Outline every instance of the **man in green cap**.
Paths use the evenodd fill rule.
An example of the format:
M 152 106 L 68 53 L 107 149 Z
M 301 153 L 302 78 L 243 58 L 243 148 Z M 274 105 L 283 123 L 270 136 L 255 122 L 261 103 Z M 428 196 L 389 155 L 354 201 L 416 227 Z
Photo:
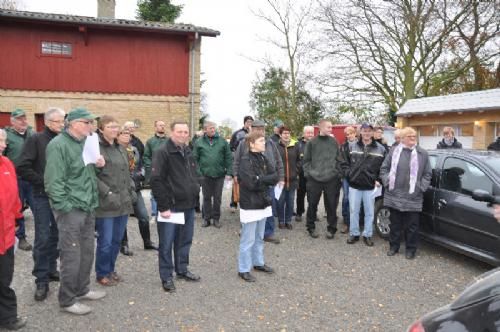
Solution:
M 7 136 L 7 146 L 3 153 L 6 157 L 12 161 L 17 169 L 23 147 L 28 137 L 29 137 L 33 134 L 33 130 L 28 124 L 26 114 L 24 110 L 17 108 L 11 114 L 11 127 L 6 128 Z M 30 183 L 23 180 L 18 176 L 18 184 L 20 200 L 23 207 L 27 203 L 33 210 L 33 202 L 32 187 Z M 19 239 L 18 249 L 30 251 L 33 247 L 26 241 L 25 222 L 24 216 L 16 220 L 16 224 L 19 226 L 15 236 Z
M 45 188 L 58 226 L 60 257 L 60 276 L 59 303 L 62 311 L 78 315 L 82 315 L 90 313 L 92 309 L 88 306 L 79 302 L 81 300 L 98 300 L 107 294 L 101 291 L 93 291 L 89 289 L 91 271 L 94 258 L 94 249 L 95 209 L 98 205 L 98 193 L 95 167 L 103 167 L 105 163 L 101 155 L 94 165 L 85 165 L 82 156 L 84 145 L 86 138 L 92 134 L 92 125 L 95 117 L 83 108 L 77 108 L 68 113 L 66 120 L 66 129 L 48 144 L 46 152 L 47 159 L 44 177 Z

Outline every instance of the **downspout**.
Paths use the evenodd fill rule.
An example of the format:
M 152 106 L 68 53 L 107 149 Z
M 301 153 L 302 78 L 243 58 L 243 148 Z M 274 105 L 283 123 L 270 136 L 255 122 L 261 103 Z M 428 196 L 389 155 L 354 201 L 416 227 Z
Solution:
M 195 54 L 196 42 L 199 37 L 197 32 L 196 31 L 194 40 L 192 44 L 191 51 L 191 135 L 193 135 L 195 131 L 194 117 L 195 107 Z

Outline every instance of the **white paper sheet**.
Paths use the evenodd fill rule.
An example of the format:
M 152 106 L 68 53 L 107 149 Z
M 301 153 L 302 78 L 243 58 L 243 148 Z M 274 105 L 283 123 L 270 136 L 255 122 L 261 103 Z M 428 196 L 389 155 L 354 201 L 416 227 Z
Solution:
M 254 210 L 249 210 L 241 209 L 240 207 L 240 222 L 243 223 L 248 223 L 257 221 L 267 217 L 272 216 L 272 205 L 264 209 Z
M 163 218 L 160 213 L 158 213 L 157 220 L 157 222 L 167 222 L 171 223 L 184 225 L 185 223 L 185 217 L 183 212 L 172 212 L 170 216 L 170 218 Z
M 274 188 L 274 195 L 276 200 L 280 200 L 279 199 L 283 190 L 283 187 L 279 185 L 276 185 Z
M 91 164 L 91 163 L 95 164 L 100 155 L 100 153 L 98 135 L 95 133 L 94 133 L 86 138 L 82 154 L 83 160 L 85 165 Z
M 372 193 L 373 193 L 373 197 L 376 198 L 382 195 L 382 186 L 375 186 L 375 187 Z

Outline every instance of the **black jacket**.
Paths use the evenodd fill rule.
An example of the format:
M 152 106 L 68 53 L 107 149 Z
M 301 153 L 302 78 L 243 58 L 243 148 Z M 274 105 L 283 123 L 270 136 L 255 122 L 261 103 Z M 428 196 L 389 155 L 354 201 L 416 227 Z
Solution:
M 172 209 L 181 210 L 193 208 L 195 207 L 200 186 L 197 179 L 196 166 L 194 158 L 191 151 L 187 145 L 184 149 L 178 148 L 170 138 L 166 143 L 162 145 L 153 153 L 153 157 L 151 181 L 151 188 L 158 205 L 158 210 L 161 212 Z
M 234 132 L 231 137 L 229 145 L 232 152 L 235 152 L 238 147 L 238 146 L 240 143 L 246 136 L 249 132 L 248 130 L 243 127 L 243 128 L 240 129 Z
M 462 148 L 462 144 L 455 138 L 451 146 L 446 145 L 445 141 L 444 143 L 444 137 L 437 145 L 436 149 L 460 149 Z
M 272 199 L 268 193 L 268 188 L 277 184 L 279 179 L 279 178 L 274 166 L 266 159 L 262 153 L 249 152 L 242 157 L 241 160 L 238 181 L 240 185 L 240 208 L 251 210 L 263 209 L 271 205 Z
M 342 164 L 342 168 L 344 175 L 347 179 L 351 187 L 361 190 L 372 190 L 375 186 L 375 181 L 381 182 L 379 177 L 380 169 L 386 155 L 386 151 L 384 146 L 372 139 L 371 143 L 365 146 L 360 138 L 357 143 L 350 148 L 348 153 L 345 154 Z
M 487 150 L 500 151 L 500 135 L 496 140 L 496 141 L 490 144 L 487 148 Z
M 303 137 L 301 137 L 296 144 L 297 150 L 298 155 L 299 153 L 299 158 L 300 162 L 298 166 L 298 171 L 299 175 L 303 177 L 304 176 L 303 172 L 302 163 L 304 156 L 305 146 L 307 142 Z
M 145 148 L 144 145 L 140 139 L 136 136 L 132 134 L 131 133 L 131 137 L 130 144 L 135 147 L 136 147 L 139 153 L 141 160 L 142 160 L 144 153 Z
M 49 129 L 48 127 L 45 127 L 43 131 L 35 134 L 27 138 L 26 142 L 23 147 L 17 168 L 16 167 L 18 175 L 24 180 L 32 184 L 33 188 L 33 193 L 37 195 L 46 195 L 44 185 L 44 174 L 46 162 L 46 148 L 48 144 L 57 134 Z
M 280 154 L 283 164 L 284 171 L 284 175 L 285 189 L 289 190 L 293 190 L 297 188 L 298 175 L 298 171 L 300 164 L 300 155 L 296 144 L 290 145 L 289 144 L 286 148 L 281 141 L 277 145 L 278 151 Z

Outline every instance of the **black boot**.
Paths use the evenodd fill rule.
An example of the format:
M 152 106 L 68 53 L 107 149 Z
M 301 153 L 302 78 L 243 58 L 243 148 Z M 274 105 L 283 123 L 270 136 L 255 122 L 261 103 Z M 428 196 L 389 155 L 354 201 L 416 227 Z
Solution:
M 122 240 L 121 245 L 120 252 L 124 255 L 129 256 L 133 256 L 133 252 L 129 250 L 128 243 L 128 241 L 127 230 L 125 230 L 124 236 Z
M 147 222 L 145 223 L 139 223 L 139 228 L 141 236 L 143 240 L 145 250 L 158 250 L 158 247 L 154 245 L 150 238 L 150 232 L 149 223 Z

